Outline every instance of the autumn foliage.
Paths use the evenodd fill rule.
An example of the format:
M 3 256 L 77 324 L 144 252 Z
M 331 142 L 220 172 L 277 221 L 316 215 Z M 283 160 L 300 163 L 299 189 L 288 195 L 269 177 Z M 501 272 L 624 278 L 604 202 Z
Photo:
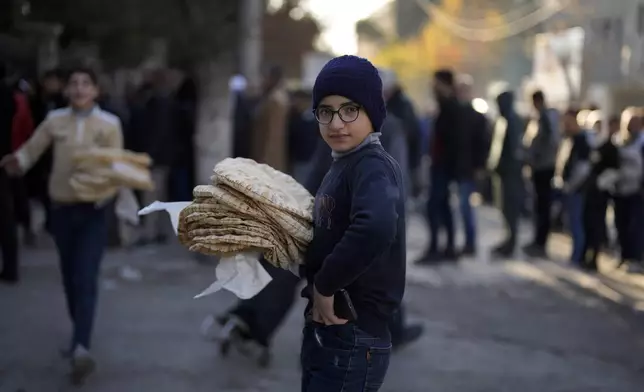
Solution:
M 494 43 L 484 44 L 473 42 L 457 37 L 441 23 L 431 22 L 426 24 L 417 36 L 405 41 L 396 41 L 384 47 L 374 61 L 380 66 L 393 69 L 403 81 L 418 80 L 440 68 L 452 68 L 466 73 L 469 68 L 487 65 L 499 60 L 498 45 Z M 454 19 L 463 18 L 463 0 L 443 0 L 440 9 Z M 494 25 L 503 24 L 501 14 L 493 8 L 486 8 L 482 15 L 486 24 Z

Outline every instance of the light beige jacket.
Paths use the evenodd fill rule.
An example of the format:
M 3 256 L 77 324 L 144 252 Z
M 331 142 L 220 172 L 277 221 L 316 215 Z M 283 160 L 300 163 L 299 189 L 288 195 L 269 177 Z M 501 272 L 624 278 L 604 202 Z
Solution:
M 70 179 L 74 173 L 75 169 L 73 158 L 77 152 L 96 147 L 109 148 L 123 148 L 122 128 L 118 117 L 103 110 L 96 106 L 89 115 L 81 116 L 75 114 L 71 108 L 65 108 L 51 111 L 43 122 L 36 130 L 34 134 L 16 153 L 16 157 L 23 172 L 27 172 L 37 161 L 43 153 L 49 146 L 53 145 L 53 167 L 49 182 L 49 195 L 54 202 L 69 203 L 94 201 L 98 202 L 115 195 L 100 195 L 100 200 L 88 200 L 80 198 L 70 183 Z
M 257 162 L 266 164 L 277 170 L 284 172 L 288 172 L 288 137 L 287 132 L 288 122 L 289 100 L 288 94 L 286 90 L 278 87 L 267 96 L 258 106 L 250 140 L 251 144 L 251 154 L 250 158 Z

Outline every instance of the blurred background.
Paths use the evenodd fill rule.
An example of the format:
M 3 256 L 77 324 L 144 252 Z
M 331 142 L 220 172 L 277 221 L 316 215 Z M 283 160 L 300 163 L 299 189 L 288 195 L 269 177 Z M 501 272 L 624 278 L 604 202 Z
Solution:
M 404 121 L 404 133 L 419 132 L 407 145 L 419 158 L 410 160 L 418 189 L 428 187 L 429 138 L 439 109 L 432 88 L 433 71 L 446 68 L 466 77 L 472 87 L 468 101 L 492 125 L 499 117 L 496 98 L 503 90 L 515 92 L 517 113 L 526 120 L 534 119 L 532 93 L 542 90 L 549 107 L 560 112 L 575 108 L 579 125 L 590 132 L 607 133 L 610 119 L 618 118 L 621 133 L 644 104 L 644 0 L 0 0 L 0 60 L 7 68 L 5 83 L 27 97 L 34 127 L 53 109 L 67 105 L 63 87 L 64 70 L 82 63 L 100 74 L 100 106 L 121 118 L 127 149 L 152 155 L 154 165 L 167 173 L 157 198 L 170 201 L 191 200 L 194 185 L 208 183 L 215 163 L 229 156 L 249 157 L 291 173 L 300 181 L 308 176 L 319 139 L 310 107 L 311 89 L 321 67 L 335 55 L 354 54 L 367 58 L 391 76 L 389 84 L 413 109 L 407 118 L 388 101 L 388 112 Z M 613 242 L 607 244 L 599 275 L 573 268 L 567 263 L 571 242 L 556 203 L 552 213 L 556 233 L 548 245 L 551 259 L 535 261 L 521 255 L 496 263 L 487 253 L 504 235 L 503 221 L 494 205 L 489 178 L 481 182 L 470 202 L 477 208 L 478 252 L 464 261 L 427 268 L 413 263 L 427 248 L 428 232 L 422 215 L 428 191 L 415 189 L 410 199 L 407 304 L 409 318 L 423 325 L 424 335 L 394 356 L 383 392 L 456 391 L 643 391 L 644 385 L 644 275 L 623 270 Z M 122 222 L 112 213 L 110 235 L 111 248 L 103 267 L 95 352 L 101 366 L 84 391 L 299 391 L 298 357 L 302 323 L 300 298 L 273 340 L 271 366 L 259 366 L 246 355 L 223 357 L 206 321 L 225 312 L 236 301 L 224 292 L 198 301 L 191 298 L 215 279 L 212 260 L 189 254 L 176 243 L 166 221 L 164 230 L 140 230 Z M 46 157 L 25 181 L 20 211 L 22 279 L 16 287 L 0 287 L 0 392 L 48 392 L 66 389 L 57 349 L 69 334 L 53 244 L 46 231 L 47 202 L 46 183 L 52 159 Z M 531 238 L 532 230 L 527 218 L 520 228 L 521 240 Z M 529 189 L 523 217 L 532 216 Z M 612 209 L 608 207 L 608 221 L 612 238 Z

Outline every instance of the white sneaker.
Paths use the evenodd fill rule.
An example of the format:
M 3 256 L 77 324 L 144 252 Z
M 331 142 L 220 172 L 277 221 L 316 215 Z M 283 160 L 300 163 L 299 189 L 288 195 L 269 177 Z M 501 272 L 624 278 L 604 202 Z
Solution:
M 79 345 L 74 351 L 71 360 L 72 371 L 70 375 L 72 384 L 76 386 L 82 385 L 90 374 L 94 372 L 96 367 L 96 363 L 87 349 Z

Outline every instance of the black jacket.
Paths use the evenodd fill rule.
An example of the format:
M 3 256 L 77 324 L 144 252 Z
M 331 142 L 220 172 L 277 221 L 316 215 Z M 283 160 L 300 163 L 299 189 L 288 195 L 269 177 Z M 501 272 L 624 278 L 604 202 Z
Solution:
M 9 87 L 2 83 L 0 86 L 0 158 L 12 152 L 12 129 L 13 119 L 15 112 L 15 105 L 13 93 Z
M 470 141 L 465 143 L 471 153 L 471 160 L 469 163 L 470 167 L 465 169 L 464 176 L 471 177 L 475 171 L 485 169 L 491 138 L 489 126 L 487 119 L 483 114 L 476 111 L 470 103 L 464 105 L 465 112 L 464 117 L 465 137 Z
M 498 141 L 502 143 L 496 167 L 492 168 L 500 175 L 520 175 L 523 163 L 522 142 L 525 125 L 523 120 L 519 117 L 514 108 L 514 95 L 509 92 L 504 92 L 497 97 L 497 103 L 499 107 L 500 115 L 504 118 L 507 123 L 504 135 L 493 135 L 497 143 L 496 136 L 503 136 L 503 139 Z
M 387 111 L 389 112 L 400 120 L 405 131 L 408 155 L 408 164 L 409 170 L 414 171 L 419 167 L 422 158 L 420 122 L 415 112 L 412 104 L 402 91 L 398 89 L 387 102 Z
M 455 180 L 470 180 L 474 178 L 475 170 L 483 165 L 486 152 L 480 149 L 480 140 L 485 139 L 486 131 L 473 108 L 469 105 L 462 104 L 454 98 L 439 100 L 440 112 L 436 119 L 434 133 L 433 164 L 442 166 L 446 168 L 451 178 Z

